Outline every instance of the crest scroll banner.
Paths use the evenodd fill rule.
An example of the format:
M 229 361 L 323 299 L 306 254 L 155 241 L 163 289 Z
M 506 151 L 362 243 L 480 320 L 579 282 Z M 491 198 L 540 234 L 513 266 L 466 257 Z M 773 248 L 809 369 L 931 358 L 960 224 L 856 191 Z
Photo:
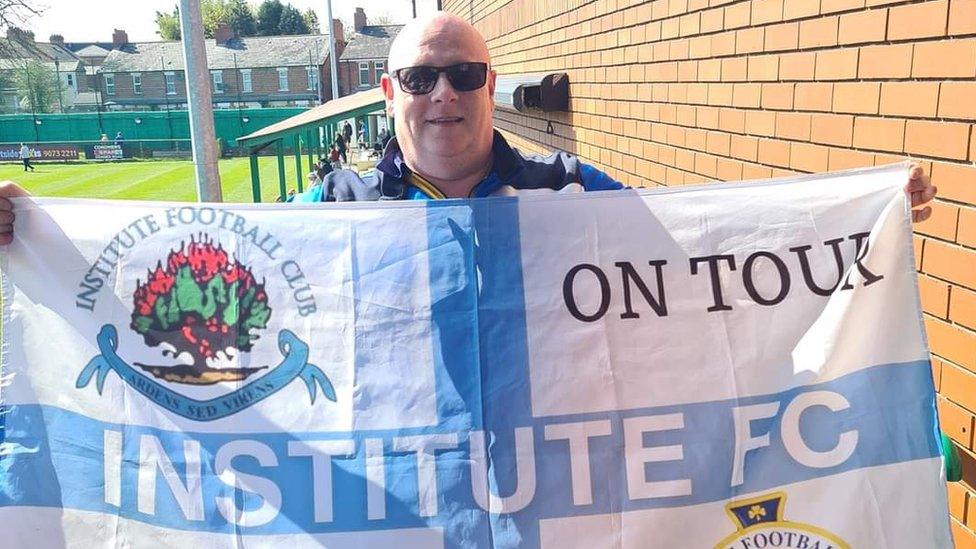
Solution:
M 6 547 L 391 547 L 829 548 L 951 546 L 933 385 L 915 278 L 904 165 L 790 179 L 682 188 L 401 203 L 305 205 L 170 204 L 33 198 L 16 201 L 15 242 L 0 254 L 3 283 L 3 440 L 0 446 L 0 518 Z

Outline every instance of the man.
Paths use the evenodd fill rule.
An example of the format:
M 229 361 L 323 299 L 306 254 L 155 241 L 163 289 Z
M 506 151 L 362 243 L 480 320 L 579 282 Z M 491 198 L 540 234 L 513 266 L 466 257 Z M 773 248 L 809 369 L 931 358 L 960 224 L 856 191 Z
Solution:
M 115 135 L 114 144 L 121 147 L 123 145 L 124 141 L 124 137 L 122 132 L 118 131 L 116 137 Z
M 346 120 L 343 125 L 342 130 L 342 134 L 344 138 L 346 143 L 351 143 L 351 139 L 353 132 L 352 126 L 348 120 Z
M 30 160 L 31 155 L 29 147 L 26 144 L 22 143 L 19 152 L 19 156 L 23 163 L 25 173 L 29 168 L 32 173 L 35 169 L 31 163 Z
M 293 198 L 301 202 L 394 199 L 422 199 L 476 197 L 512 194 L 528 189 L 546 189 L 556 191 L 619 189 L 623 186 L 595 168 L 566 153 L 555 153 L 547 157 L 523 155 L 512 149 L 501 135 L 492 128 L 493 96 L 496 72 L 490 70 L 488 47 L 478 31 L 464 20 L 450 14 L 438 13 L 433 16 L 408 23 L 394 40 L 389 61 L 390 73 L 381 78 L 387 111 L 397 121 L 398 135 L 391 140 L 376 170 L 362 179 L 352 170 L 338 170 L 326 176 L 323 184 Z M 0 183 L 0 246 L 12 240 L 13 213 L 10 201 L 2 197 L 27 196 L 27 192 L 10 182 Z M 914 209 L 932 200 L 936 192 L 921 168 L 915 166 L 906 187 Z M 931 215 L 931 208 L 927 206 L 912 212 L 913 221 L 923 221 Z

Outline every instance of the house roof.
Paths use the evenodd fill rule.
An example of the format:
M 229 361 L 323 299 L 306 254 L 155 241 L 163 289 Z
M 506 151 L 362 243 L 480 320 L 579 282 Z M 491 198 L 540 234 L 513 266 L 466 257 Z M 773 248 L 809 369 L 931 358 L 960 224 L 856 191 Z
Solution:
M 205 40 L 209 69 L 251 68 L 293 66 L 322 65 L 328 58 L 328 35 L 295 35 L 287 36 L 236 38 L 218 46 L 213 39 Z M 129 43 L 111 51 L 101 65 L 100 72 L 134 72 L 172 70 L 184 70 L 182 45 L 181 41 L 149 42 Z
M 347 61 L 367 59 L 387 59 L 394 39 L 403 27 L 403 25 L 367 25 L 353 35 L 339 59 L 341 61 Z
M 75 55 L 82 57 L 92 57 L 107 56 L 110 50 L 103 47 L 97 44 L 92 44 L 76 50 L 73 50 Z
M 18 68 L 22 65 L 18 61 L 26 59 L 34 59 L 54 69 L 72 72 L 78 69 L 79 65 L 84 65 L 82 60 L 64 47 L 51 43 L 4 39 L 0 39 L 0 65 L 4 68 Z

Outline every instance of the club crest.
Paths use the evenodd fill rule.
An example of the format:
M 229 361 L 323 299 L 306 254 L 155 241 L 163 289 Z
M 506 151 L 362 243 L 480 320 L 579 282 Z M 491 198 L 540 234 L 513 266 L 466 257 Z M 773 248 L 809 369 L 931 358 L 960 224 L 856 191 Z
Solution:
M 778 492 L 758 497 L 732 502 L 726 506 L 726 512 L 738 529 L 715 545 L 715 549 L 754 549 L 768 547 L 796 549 L 850 549 L 849 545 L 833 534 L 816 526 L 783 519 L 786 497 L 786 493 Z

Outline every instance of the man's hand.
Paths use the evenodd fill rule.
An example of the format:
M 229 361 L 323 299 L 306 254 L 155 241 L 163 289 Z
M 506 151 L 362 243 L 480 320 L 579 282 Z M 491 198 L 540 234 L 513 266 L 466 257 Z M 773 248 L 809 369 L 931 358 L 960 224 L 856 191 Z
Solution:
M 936 196 L 937 188 L 931 184 L 929 176 L 925 173 L 923 168 L 918 164 L 912 163 L 910 170 L 910 174 L 909 181 L 905 187 L 905 191 L 909 196 L 911 201 L 912 215 L 912 222 L 916 223 L 924 221 L 930 217 L 932 210 L 930 206 L 926 206 L 923 208 L 917 208 L 929 202 Z
M 13 239 L 13 224 L 14 220 L 13 205 L 9 198 L 29 196 L 29 193 L 11 181 L 0 182 L 0 245 L 7 245 L 11 243 Z

